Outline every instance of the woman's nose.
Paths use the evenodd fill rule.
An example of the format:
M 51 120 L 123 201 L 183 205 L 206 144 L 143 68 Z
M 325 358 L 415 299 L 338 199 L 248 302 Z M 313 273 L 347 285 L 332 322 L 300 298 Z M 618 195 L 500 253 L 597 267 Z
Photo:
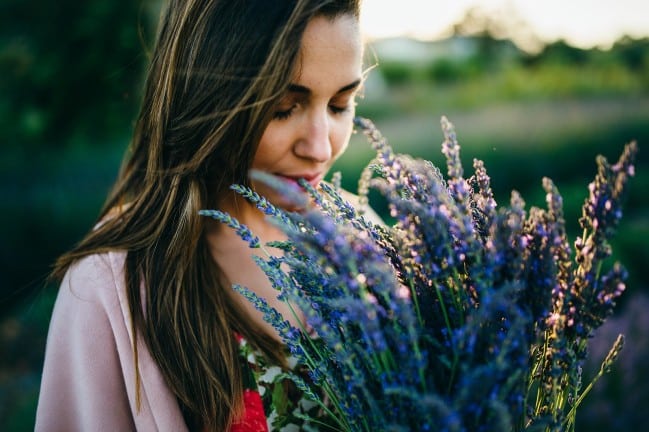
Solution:
M 300 157 L 323 163 L 329 161 L 332 155 L 332 151 L 330 137 L 331 128 L 330 121 L 326 112 L 324 113 L 314 113 L 308 117 L 300 138 L 296 144 L 295 149 L 296 155 Z

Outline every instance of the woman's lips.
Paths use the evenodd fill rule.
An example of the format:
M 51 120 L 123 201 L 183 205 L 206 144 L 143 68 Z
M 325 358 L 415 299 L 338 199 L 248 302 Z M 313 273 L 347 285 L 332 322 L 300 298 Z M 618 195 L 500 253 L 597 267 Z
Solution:
M 303 179 L 309 183 L 312 187 L 316 188 L 322 180 L 323 176 L 322 174 L 311 174 L 295 175 L 291 175 L 275 174 L 279 177 L 295 185 L 299 186 L 298 180 Z

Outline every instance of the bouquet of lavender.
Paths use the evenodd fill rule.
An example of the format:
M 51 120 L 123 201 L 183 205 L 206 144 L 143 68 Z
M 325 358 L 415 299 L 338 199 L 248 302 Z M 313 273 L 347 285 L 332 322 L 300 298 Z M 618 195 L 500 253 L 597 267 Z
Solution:
M 627 179 L 633 175 L 636 144 L 627 144 L 618 162 L 611 166 L 603 157 L 597 158 L 598 172 L 590 186 L 580 222 L 584 234 L 574 242 L 574 253 L 566 234 L 560 194 L 549 178 L 542 179 L 548 208 L 527 208 L 519 194 L 513 191 L 509 206 L 497 206 L 490 188 L 490 180 L 481 161 L 474 160 L 474 174 L 465 180 L 456 134 L 446 118 L 441 119 L 445 138 L 441 148 L 447 162 L 447 178 L 429 162 L 394 153 L 372 123 L 359 118 L 356 125 L 365 132 L 377 154 L 359 180 L 359 195 L 364 202 L 371 187 L 386 196 L 394 226 L 375 225 L 341 197 L 336 181 L 315 191 L 304 181 L 302 185 L 310 195 L 307 212 L 284 213 L 246 187 L 232 186 L 269 215 L 286 233 L 287 241 L 264 245 L 243 226 L 222 212 L 202 212 L 234 226 L 251 247 L 267 247 L 268 257 L 256 261 L 277 289 L 279 298 L 302 311 L 311 332 L 293 326 L 245 287 L 234 287 L 256 305 L 282 336 L 292 355 L 309 369 L 310 381 L 292 377 L 300 389 L 319 406 L 329 430 L 356 431 L 471 431 L 574 430 L 576 409 L 595 381 L 610 367 L 623 345 L 622 335 L 615 341 L 598 374 L 584 387 L 580 366 L 585 358 L 587 340 L 611 313 L 624 288 L 625 270 L 618 264 L 605 266 L 611 251 L 608 241 L 621 217 L 621 203 Z M 308 198 L 276 179 L 257 172 L 256 178 L 275 186 L 303 205 Z

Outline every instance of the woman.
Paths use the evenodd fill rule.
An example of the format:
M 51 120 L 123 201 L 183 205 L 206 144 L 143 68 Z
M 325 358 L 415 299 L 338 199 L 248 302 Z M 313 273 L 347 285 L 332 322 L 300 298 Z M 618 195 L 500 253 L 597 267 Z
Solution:
M 253 348 L 267 364 L 288 367 L 281 342 L 259 314 L 230 288 L 233 282 L 249 287 L 294 322 L 300 319 L 276 298 L 276 293 L 250 257 L 250 249 L 226 227 L 198 215 L 199 209 L 216 208 L 226 211 L 250 227 L 264 241 L 281 238 L 281 234 L 265 221 L 263 214 L 227 189 L 233 183 L 249 184 L 280 207 L 287 205 L 278 194 L 247 179 L 250 167 L 294 181 L 301 177 L 316 186 L 347 145 L 352 129 L 355 95 L 361 83 L 361 45 L 358 25 L 359 3 L 352 0 L 237 1 L 225 0 L 171 0 L 163 15 L 132 143 L 119 177 L 93 230 L 70 252 L 60 258 L 53 273 L 62 283 L 51 321 L 37 416 L 37 430 L 266 430 L 266 422 L 253 415 L 261 402 L 248 391 L 249 365 L 242 363 L 241 346 Z M 266 407 L 266 416 L 277 416 L 272 407 Z

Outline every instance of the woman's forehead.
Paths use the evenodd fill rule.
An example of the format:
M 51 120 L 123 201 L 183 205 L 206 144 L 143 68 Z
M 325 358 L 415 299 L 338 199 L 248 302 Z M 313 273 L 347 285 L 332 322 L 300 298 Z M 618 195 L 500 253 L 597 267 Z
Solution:
M 342 88 L 351 85 L 361 77 L 362 68 L 361 64 L 363 51 L 358 21 L 351 15 L 342 15 L 336 18 L 318 17 L 312 19 L 306 27 L 302 40 L 298 65 L 298 69 L 292 80 L 292 84 L 314 91 L 324 87 L 329 91 L 336 93 Z

